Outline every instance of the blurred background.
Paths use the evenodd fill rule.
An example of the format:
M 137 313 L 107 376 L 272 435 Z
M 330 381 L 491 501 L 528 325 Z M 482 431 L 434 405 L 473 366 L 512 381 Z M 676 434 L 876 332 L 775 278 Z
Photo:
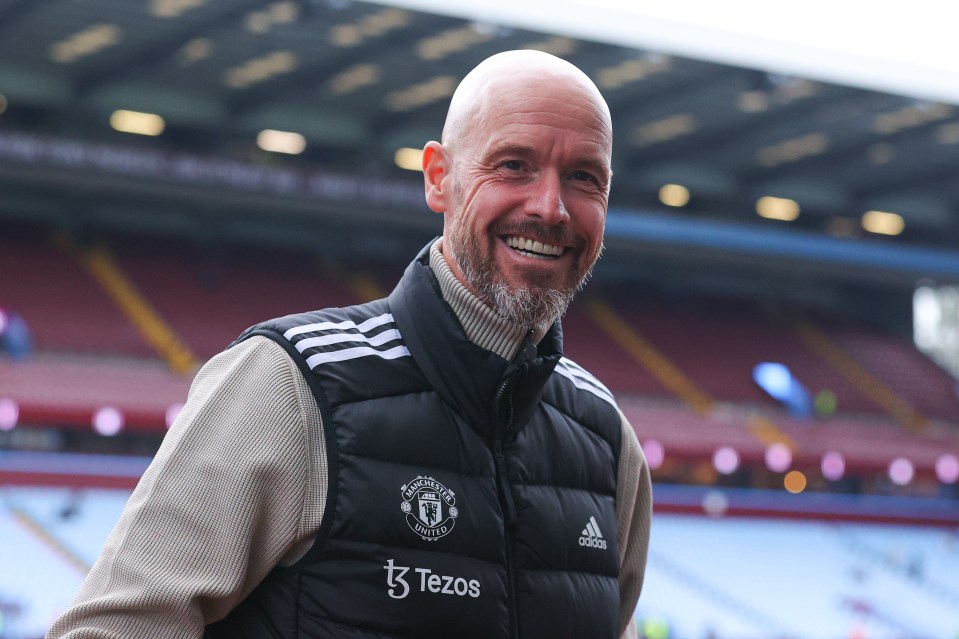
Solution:
M 180 406 L 198 367 L 250 325 L 272 316 L 369 300 L 389 291 L 414 253 L 441 230 L 441 219 L 424 205 L 419 148 L 438 137 L 452 90 L 470 68 L 496 51 L 533 47 L 570 60 L 592 77 L 609 101 L 615 127 L 614 178 L 605 257 L 565 320 L 567 354 L 607 383 L 634 426 L 653 470 L 656 507 L 646 584 L 635 614 L 641 635 L 653 639 L 957 639 L 959 624 L 959 53 L 948 6 L 919 0 L 882 14 L 868 3 L 814 1 L 773 9 L 757 2 L 473 2 L 310 0 L 0 0 L 0 598 L 0 638 L 35 638 L 66 608 Z

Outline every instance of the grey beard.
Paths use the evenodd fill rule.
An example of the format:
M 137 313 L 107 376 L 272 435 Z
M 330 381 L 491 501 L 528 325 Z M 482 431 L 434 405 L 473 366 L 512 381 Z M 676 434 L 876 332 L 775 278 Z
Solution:
M 500 317 L 520 326 L 533 327 L 546 326 L 565 313 L 573 297 L 574 292 L 537 288 L 525 288 L 512 289 L 503 282 L 492 282 L 488 288 L 492 290 L 481 292 L 491 299 L 494 309 Z
M 522 287 L 514 288 L 498 278 L 489 264 L 482 264 L 475 268 L 476 264 L 456 250 L 453 256 L 465 278 L 476 290 L 479 298 L 491 307 L 501 318 L 519 326 L 530 327 L 540 327 L 547 326 L 564 314 L 576 293 L 583 285 L 588 276 L 575 289 L 559 290 L 536 287 Z
M 589 265 L 588 269 L 574 286 L 561 290 L 539 287 L 527 287 L 511 288 L 498 274 L 490 256 L 484 256 L 477 240 L 461 220 L 457 218 L 447 231 L 447 240 L 453 258 L 467 282 L 477 292 L 479 299 L 491 307 L 501 318 L 517 325 L 529 328 L 547 326 L 564 314 L 577 292 L 581 290 L 591 276 L 593 264 Z M 463 207 L 463 199 L 458 180 L 454 180 L 454 208 L 460 211 Z M 518 228 L 517 232 L 522 235 L 522 228 Z

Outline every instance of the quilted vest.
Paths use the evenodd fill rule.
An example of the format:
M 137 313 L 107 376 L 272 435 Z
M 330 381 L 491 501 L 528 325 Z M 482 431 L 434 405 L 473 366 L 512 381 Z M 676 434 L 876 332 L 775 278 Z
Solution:
M 254 326 L 239 339 L 262 334 L 282 344 L 301 369 L 321 409 L 327 447 L 329 483 L 323 522 L 312 548 L 293 566 L 275 568 L 250 596 L 221 621 L 207 628 L 210 637 L 495 639 L 521 637 L 559 639 L 615 638 L 619 615 L 619 559 L 615 499 L 621 423 L 612 396 L 594 377 L 561 355 L 561 330 L 558 321 L 538 346 L 527 342 L 512 363 L 470 342 L 441 294 L 428 263 L 428 247 L 416 257 L 389 298 L 362 305 L 289 316 Z

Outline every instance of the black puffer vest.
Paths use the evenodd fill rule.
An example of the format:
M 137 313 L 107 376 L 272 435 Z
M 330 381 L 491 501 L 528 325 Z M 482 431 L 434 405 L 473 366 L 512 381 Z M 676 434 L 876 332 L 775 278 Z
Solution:
M 329 485 L 322 527 L 311 550 L 292 567 L 275 569 L 226 619 L 207 628 L 211 637 L 251 637 L 488 639 L 518 637 L 560 639 L 615 638 L 619 613 L 619 544 L 614 504 L 622 424 L 608 391 L 588 373 L 561 356 L 561 333 L 558 321 L 537 347 L 528 342 L 512 363 L 471 343 L 442 297 L 423 250 L 389 298 L 354 307 L 290 316 L 255 326 L 240 336 L 266 335 L 284 346 L 301 368 L 321 408 L 327 446 Z

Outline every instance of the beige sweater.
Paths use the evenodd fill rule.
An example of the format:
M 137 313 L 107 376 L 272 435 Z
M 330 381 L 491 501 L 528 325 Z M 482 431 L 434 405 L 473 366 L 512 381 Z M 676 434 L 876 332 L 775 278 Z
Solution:
M 51 628 L 46 637 L 176 639 L 202 637 L 204 626 L 220 619 L 252 591 L 276 564 L 289 565 L 306 552 L 320 527 L 327 491 L 327 470 L 321 414 L 302 375 L 282 347 L 265 337 L 254 337 L 212 358 L 196 376 L 184 407 L 132 495 L 70 609 Z M 649 471 L 633 430 L 623 416 L 623 440 L 616 504 L 621 551 L 622 630 L 631 637 L 627 627 L 642 586 L 650 530 L 651 490 Z M 527 330 L 506 324 L 458 283 L 434 244 L 430 262 L 441 283 L 444 298 L 451 304 L 472 341 L 506 357 L 516 352 Z

